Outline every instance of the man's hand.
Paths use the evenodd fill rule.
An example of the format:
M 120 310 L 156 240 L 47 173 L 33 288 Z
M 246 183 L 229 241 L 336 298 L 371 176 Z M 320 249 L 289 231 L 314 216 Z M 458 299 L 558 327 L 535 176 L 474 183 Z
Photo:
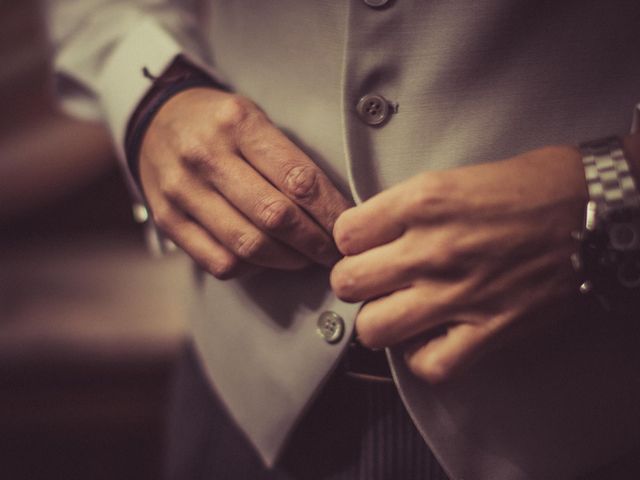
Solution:
M 340 257 L 330 236 L 336 217 L 350 205 L 317 166 L 279 130 L 255 104 L 243 97 L 210 88 L 193 88 L 177 94 L 163 106 L 153 120 L 146 134 L 141 148 L 140 171 L 141 182 L 155 222 L 162 231 L 207 270 L 218 278 L 228 278 L 243 272 L 250 264 L 281 269 L 299 269 L 315 262 L 329 267 Z
M 338 248 L 346 257 L 332 269 L 331 284 L 338 296 L 349 301 L 367 301 L 355 321 L 360 341 L 373 349 L 404 344 L 408 366 L 416 375 L 433 382 L 448 378 L 473 362 L 482 353 L 505 339 L 539 327 L 543 321 L 559 321 L 576 301 L 577 280 L 570 265 L 570 254 L 578 247 L 569 234 L 580 227 L 587 195 L 580 153 L 573 147 L 548 147 L 495 163 L 422 174 L 379 194 L 361 205 L 346 211 L 336 222 L 334 234 Z

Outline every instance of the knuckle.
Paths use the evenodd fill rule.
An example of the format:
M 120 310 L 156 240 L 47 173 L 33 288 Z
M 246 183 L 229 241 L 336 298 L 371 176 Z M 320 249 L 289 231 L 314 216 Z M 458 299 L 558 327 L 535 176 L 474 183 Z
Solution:
M 212 259 L 205 261 L 205 268 L 216 278 L 220 280 L 225 280 L 233 277 L 237 266 L 239 262 L 237 258 L 231 255 L 228 255 L 223 258 L 217 259 Z
M 160 185 L 159 186 L 160 190 L 165 197 L 171 200 L 177 200 L 181 198 L 187 182 L 183 173 L 179 171 L 171 171 L 163 175 L 160 181 Z
M 420 257 L 419 261 L 408 267 L 410 275 L 421 276 L 427 271 L 433 270 L 437 272 L 447 271 L 456 265 L 457 257 L 457 248 L 451 244 L 437 242 L 429 247 L 431 248 L 425 248 Z
M 333 232 L 334 240 L 339 251 L 344 255 L 349 255 L 353 249 L 352 234 L 349 219 L 349 210 L 347 210 L 338 217 L 334 225 Z
M 315 196 L 318 188 L 318 172 L 312 165 L 297 165 L 287 169 L 284 176 L 284 182 L 283 182 L 286 193 L 297 200 L 305 200 Z
M 257 132 L 261 127 L 262 129 L 267 121 L 266 115 L 253 104 L 247 107 L 245 112 L 235 126 L 238 137 L 245 137 L 248 132 Z M 248 138 L 253 137 L 249 135 Z
M 410 209 L 412 213 L 419 214 L 433 207 L 437 202 L 437 194 L 432 189 L 425 188 L 415 192 L 411 192 L 411 196 L 408 203 Z
M 295 216 L 294 206 L 282 200 L 273 200 L 269 199 L 262 202 L 259 208 L 258 215 L 259 220 L 264 228 L 269 231 L 275 231 L 285 229 L 292 226 Z
M 415 356 L 408 361 L 408 368 L 415 375 L 433 384 L 442 383 L 451 378 L 453 371 L 451 364 L 439 355 L 432 353 L 425 355 L 421 355 Z
M 256 131 L 263 123 L 267 116 L 259 109 L 257 105 L 250 100 L 240 95 L 229 95 L 225 101 L 220 106 L 217 112 L 216 123 L 219 130 L 240 139 L 252 136 L 246 134 Z
M 235 242 L 233 250 L 240 258 L 247 259 L 251 259 L 257 256 L 264 248 L 266 246 L 267 240 L 266 236 L 254 233 L 244 233 L 239 235 Z
M 219 129 L 234 129 L 238 126 L 244 123 L 256 108 L 252 102 L 243 96 L 237 95 L 228 95 L 216 108 L 216 118 Z
M 437 212 L 439 207 L 451 197 L 452 184 L 446 180 L 445 176 L 440 172 L 430 172 L 420 177 L 420 183 L 418 188 L 409 188 L 405 190 L 407 196 L 407 209 L 411 217 L 421 217 L 428 213 L 430 216 Z
M 364 346 L 371 349 L 379 349 L 385 347 L 384 336 L 384 329 L 382 324 L 364 307 L 359 313 L 356 319 L 356 328 L 358 336 L 358 341 Z

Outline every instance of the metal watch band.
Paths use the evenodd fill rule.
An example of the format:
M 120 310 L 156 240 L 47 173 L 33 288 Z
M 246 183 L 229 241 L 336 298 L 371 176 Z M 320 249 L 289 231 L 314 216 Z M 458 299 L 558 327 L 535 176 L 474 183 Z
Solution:
M 616 210 L 622 208 L 640 208 L 640 197 L 630 170 L 628 162 L 625 156 L 621 141 L 618 137 L 609 137 L 602 139 L 585 143 L 580 145 L 590 200 L 596 203 L 599 214 L 605 214 L 610 210 Z

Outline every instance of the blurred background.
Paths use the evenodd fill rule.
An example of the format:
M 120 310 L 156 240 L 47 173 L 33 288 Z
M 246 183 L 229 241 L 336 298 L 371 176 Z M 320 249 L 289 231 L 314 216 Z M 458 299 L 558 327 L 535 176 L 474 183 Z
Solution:
M 180 300 L 189 271 L 180 257 L 153 259 L 146 252 L 140 227 L 133 223 L 128 195 L 121 180 L 107 134 L 101 126 L 82 123 L 59 114 L 49 91 L 49 56 L 41 6 L 36 0 L 0 0 L 0 173 L 0 477 L 4 479 L 158 479 L 163 443 L 163 417 L 167 404 L 171 368 L 184 337 L 184 310 Z

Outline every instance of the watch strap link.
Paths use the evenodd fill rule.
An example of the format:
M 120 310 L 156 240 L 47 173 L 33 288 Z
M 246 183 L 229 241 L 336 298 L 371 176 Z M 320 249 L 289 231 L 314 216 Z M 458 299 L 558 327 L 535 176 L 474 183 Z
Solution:
M 605 214 L 609 211 L 624 208 L 640 208 L 640 197 L 627 160 L 624 153 L 622 143 L 618 137 L 609 137 L 602 139 L 584 143 L 580 145 L 590 201 L 595 201 L 599 214 Z

